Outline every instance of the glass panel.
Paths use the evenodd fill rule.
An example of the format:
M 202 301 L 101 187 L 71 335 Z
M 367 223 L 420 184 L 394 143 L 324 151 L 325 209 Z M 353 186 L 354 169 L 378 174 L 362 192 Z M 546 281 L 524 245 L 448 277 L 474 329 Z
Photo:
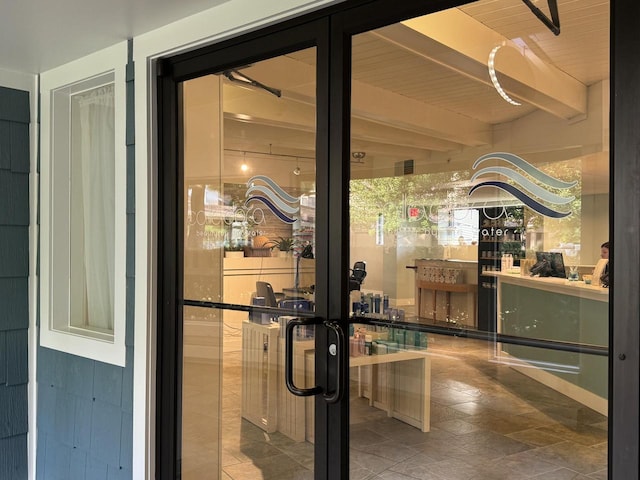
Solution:
M 351 472 L 353 478 L 607 478 L 608 307 L 609 149 L 609 3 L 599 2 L 581 6 L 579 19 L 566 3 L 560 2 L 562 33 L 556 37 L 522 3 L 481 1 L 353 36 L 350 199 L 352 276 L 360 277 L 351 284 Z
M 184 347 L 182 397 L 182 478 L 206 479 L 313 479 L 313 398 L 294 397 L 286 388 L 284 379 L 285 327 L 294 314 L 314 311 L 315 267 L 314 250 L 315 228 L 315 49 L 309 49 L 185 82 L 182 87 L 184 176 L 184 302 L 217 308 L 186 308 L 184 314 Z M 314 329 L 298 327 L 294 332 L 294 382 L 298 388 L 313 387 Z

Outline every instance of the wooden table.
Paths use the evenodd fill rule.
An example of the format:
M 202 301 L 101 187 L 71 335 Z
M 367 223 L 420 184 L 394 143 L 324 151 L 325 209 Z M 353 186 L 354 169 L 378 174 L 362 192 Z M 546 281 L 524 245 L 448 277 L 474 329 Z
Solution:
M 262 325 L 245 321 L 243 325 L 243 353 L 242 416 L 267 432 L 279 431 L 296 441 L 314 441 L 314 397 L 296 397 L 288 391 L 284 381 L 285 341 L 279 334 L 278 324 Z M 425 432 L 430 430 L 430 394 L 431 362 L 428 350 L 401 350 L 393 353 L 350 357 L 350 368 L 357 368 L 358 396 L 368 398 L 369 405 L 386 411 L 388 416 L 396 418 Z M 313 340 L 294 341 L 294 353 L 293 372 L 295 384 L 302 389 L 315 385 L 315 346 Z
M 366 355 L 354 357 L 350 357 L 350 367 L 358 369 L 358 397 L 366 396 L 364 390 L 368 385 L 369 393 L 369 405 L 386 410 L 388 416 L 396 418 L 425 432 L 430 431 L 430 407 L 431 363 L 429 355 L 426 350 L 403 350 L 398 352 L 379 355 Z M 388 370 L 385 375 L 379 375 L 379 369 L 386 365 Z M 369 366 L 363 375 L 362 369 Z M 402 365 L 396 364 L 403 361 Z

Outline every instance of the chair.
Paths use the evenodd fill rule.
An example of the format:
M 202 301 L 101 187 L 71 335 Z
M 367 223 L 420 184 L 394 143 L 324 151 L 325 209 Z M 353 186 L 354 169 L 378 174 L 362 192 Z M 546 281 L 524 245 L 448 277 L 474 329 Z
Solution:
M 257 281 L 256 284 L 256 297 L 264 297 L 265 301 L 265 306 L 272 307 L 278 307 L 280 302 L 284 299 L 284 294 L 280 293 L 275 293 L 273 289 L 271 284 L 267 282 Z
M 363 261 L 356 261 L 349 277 L 349 291 L 359 290 L 367 274 L 366 269 L 366 263 Z

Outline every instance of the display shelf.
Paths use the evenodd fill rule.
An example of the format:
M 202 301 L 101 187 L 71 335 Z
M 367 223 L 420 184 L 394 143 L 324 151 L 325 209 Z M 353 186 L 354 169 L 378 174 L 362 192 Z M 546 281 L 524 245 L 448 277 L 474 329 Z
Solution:
M 480 236 L 478 244 L 478 295 L 478 328 L 487 331 L 495 331 L 497 318 L 496 303 L 496 279 L 492 274 L 499 271 L 503 254 L 512 254 L 514 266 L 518 266 L 521 259 L 525 257 L 526 235 L 524 231 L 524 206 L 512 206 L 510 207 L 494 207 L 481 209 L 479 213 L 479 228 Z

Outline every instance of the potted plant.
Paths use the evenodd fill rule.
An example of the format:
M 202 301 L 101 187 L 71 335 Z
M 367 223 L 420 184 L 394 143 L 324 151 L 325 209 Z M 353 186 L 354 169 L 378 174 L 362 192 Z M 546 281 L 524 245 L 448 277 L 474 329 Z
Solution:
M 240 258 L 244 257 L 244 247 L 241 243 L 237 242 L 231 243 L 225 243 L 224 248 L 225 258 Z
M 290 237 L 283 237 L 281 236 L 274 240 L 272 240 L 267 244 L 272 248 L 277 248 L 279 251 L 279 256 L 285 257 L 290 255 L 290 253 L 293 249 L 294 243 L 294 239 Z

